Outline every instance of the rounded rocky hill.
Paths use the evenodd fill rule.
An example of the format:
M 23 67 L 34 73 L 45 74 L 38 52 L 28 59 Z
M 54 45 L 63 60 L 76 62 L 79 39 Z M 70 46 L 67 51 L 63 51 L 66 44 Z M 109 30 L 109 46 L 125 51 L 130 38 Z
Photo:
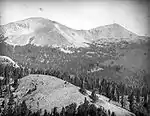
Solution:
M 31 74 L 23 78 L 19 81 L 19 85 L 17 90 L 15 91 L 14 96 L 15 94 L 17 98 L 20 102 L 21 101 L 25 100 L 26 103 L 28 108 L 29 108 L 33 111 L 36 111 L 40 109 L 44 110 L 45 108 L 47 111 L 51 111 L 52 108 L 57 107 L 58 109 L 59 112 L 63 106 L 64 107 L 73 103 L 76 103 L 77 105 L 78 106 L 84 102 L 85 96 L 89 102 L 92 103 L 91 101 L 92 101 L 89 96 L 91 93 L 92 92 L 88 91 L 87 92 L 88 95 L 83 95 L 83 94 L 79 92 L 79 87 L 77 87 L 69 83 L 55 77 L 46 75 Z M 127 116 L 134 115 L 128 111 L 119 107 L 108 102 L 108 98 L 104 97 L 105 96 L 98 95 L 99 99 L 95 104 L 98 107 L 103 106 L 106 110 L 110 109 L 110 110 L 115 112 L 117 116 Z

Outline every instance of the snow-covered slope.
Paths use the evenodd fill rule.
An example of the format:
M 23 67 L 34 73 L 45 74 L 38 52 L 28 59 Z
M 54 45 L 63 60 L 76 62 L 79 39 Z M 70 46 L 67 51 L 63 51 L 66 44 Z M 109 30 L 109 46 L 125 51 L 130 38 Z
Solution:
M 95 37 L 95 39 L 102 38 L 129 38 L 130 40 L 136 38 L 137 36 L 137 35 L 129 31 L 122 26 L 118 24 L 115 23 L 113 24 L 102 26 L 89 30 Z
M 72 29 L 61 24 L 57 22 L 42 18 L 38 17 L 33 17 L 35 18 L 30 18 L 23 20 L 15 22 L 10 23 L 5 25 L 1 25 L 0 28 L 0 34 L 6 35 L 4 36 L 9 38 L 5 41 L 9 44 L 14 45 L 21 45 L 32 44 L 40 46 L 48 45 L 49 46 L 63 46 L 82 47 L 86 47 L 89 45 L 86 43 L 90 43 L 94 41 L 101 40 L 99 41 L 103 43 L 106 42 L 116 42 L 124 40 L 129 41 L 137 41 L 143 39 L 137 35 L 129 31 L 120 25 L 115 23 L 113 24 L 102 26 L 88 30 L 78 30 Z
M 106 25 L 97 27 L 89 30 L 78 30 L 78 34 L 86 39 L 90 41 L 99 41 L 101 43 L 108 43 L 112 42 L 114 43 L 119 42 L 124 40 L 130 42 L 134 42 L 145 41 L 147 40 L 146 37 L 141 37 L 134 33 L 128 30 L 124 27 L 118 24 L 114 23 L 112 24 Z
M 9 44 L 14 45 L 20 45 L 33 44 L 42 46 L 45 45 L 51 46 L 52 45 L 57 45 L 59 46 L 64 45 L 78 47 L 84 46 L 83 47 L 87 46 L 86 41 L 88 44 L 88 41 L 78 35 L 74 30 L 62 25 L 58 23 L 47 19 L 37 17 L 35 18 L 31 18 L 15 22 L 7 24 L 8 25 L 2 25 L 0 28 L 0 33 L 4 34 L 4 35 L 9 38 L 5 41 Z M 73 32 L 74 34 L 74 35 L 72 34 Z
M 19 81 L 19 84 L 18 88 L 15 93 L 21 101 L 22 100 L 26 100 L 27 106 L 30 107 L 31 105 L 31 110 L 44 109 L 48 110 L 49 112 L 52 108 L 57 107 L 58 107 L 58 111 L 61 110 L 62 107 L 70 104 L 74 102 L 77 103 L 77 107 L 78 106 L 84 102 L 85 97 L 90 101 L 92 101 L 91 100 L 87 94 L 86 96 L 82 94 L 79 92 L 79 88 L 69 83 L 55 77 L 44 75 L 30 75 L 23 78 Z M 117 116 L 129 116 L 133 115 L 133 116 L 135 115 L 126 110 L 118 107 L 118 106 L 111 104 L 107 102 L 107 98 L 103 96 L 99 95 L 99 99 L 96 103 L 95 105 L 98 107 L 103 106 L 106 110 L 110 109 L 111 112 L 115 112 Z M 90 94 L 92 93 L 88 91 L 88 94 Z

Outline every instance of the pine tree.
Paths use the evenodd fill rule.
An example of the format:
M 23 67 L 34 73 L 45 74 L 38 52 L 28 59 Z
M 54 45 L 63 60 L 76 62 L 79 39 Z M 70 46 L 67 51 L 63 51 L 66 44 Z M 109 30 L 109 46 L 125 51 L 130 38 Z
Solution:
M 11 106 L 15 103 L 14 98 L 12 92 L 11 95 L 10 94 L 8 105 L 12 105 Z
M 150 115 L 150 91 L 148 95 L 148 100 L 147 105 L 148 103 L 147 110 Z
M 133 112 L 133 107 L 134 99 L 134 95 L 133 90 L 132 93 L 128 96 L 129 104 L 130 102 L 129 107 L 131 112 Z
M 60 114 L 60 116 L 65 116 L 65 108 L 63 106 Z
M 91 104 L 88 109 L 88 114 L 91 116 L 97 116 L 97 107 L 93 104 Z
M 116 116 L 116 115 L 113 111 L 111 115 L 112 116 Z
M 24 116 L 26 114 L 27 108 L 25 101 L 23 101 L 20 107 L 21 115 L 22 116 Z
M 110 92 L 110 85 L 108 83 L 107 86 L 105 90 L 107 90 L 105 92 L 107 97 L 111 99 L 112 99 L 112 94 L 111 96 L 112 92 Z
M 124 95 L 122 93 L 121 98 L 121 106 L 123 109 L 124 105 Z
M 93 90 L 91 94 L 91 96 L 90 96 L 93 101 L 94 102 L 95 102 L 99 99 L 98 98 L 96 94 L 96 90 Z
M 52 111 L 53 116 L 59 116 L 59 113 L 57 111 L 57 107 L 54 107 L 53 112 Z
M 116 92 L 117 92 L 117 100 L 119 103 L 120 99 L 120 94 L 118 90 L 118 88 Z
M 96 79 L 96 88 L 99 88 L 100 86 L 100 78 Z
M 135 95 L 136 99 L 136 102 L 139 103 L 140 101 L 140 90 L 138 88 L 136 91 L 136 97 Z
M 105 79 L 103 77 L 103 80 L 101 82 L 102 87 L 106 87 L 107 83 Z
M 117 101 L 118 101 L 117 96 L 117 90 L 115 86 L 114 95 L 113 93 L 114 97 L 113 96 L 114 99 L 112 100 Z
M 84 103 L 84 105 L 88 105 L 89 103 L 89 102 L 85 96 Z
M 85 84 L 84 80 L 82 80 L 81 87 L 79 91 L 83 94 L 85 95 L 86 94 L 86 90 L 84 86 L 85 85 L 84 82 Z
M 18 86 L 18 79 L 15 79 L 14 82 L 13 87 L 16 89 Z
M 102 90 L 102 94 L 106 95 L 107 87 L 107 82 L 103 77 L 103 80 L 101 82 Z
M 7 109 L 7 114 L 8 116 L 12 116 L 13 114 L 13 109 L 11 105 L 9 105 Z
M 99 89 L 99 94 L 103 93 L 102 92 L 102 86 L 100 84 Z
M 108 116 L 110 116 L 111 113 L 109 109 L 108 112 Z
M 0 78 L 0 98 L 2 95 L 2 80 Z

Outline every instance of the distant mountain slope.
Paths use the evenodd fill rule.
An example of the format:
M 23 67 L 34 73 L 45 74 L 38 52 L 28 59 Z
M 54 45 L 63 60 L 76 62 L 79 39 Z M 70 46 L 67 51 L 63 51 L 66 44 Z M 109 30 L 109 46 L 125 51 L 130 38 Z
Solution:
M 150 40 L 148 37 L 143 36 L 139 36 L 131 32 L 118 24 L 113 24 L 102 26 L 89 30 L 77 30 L 69 28 L 57 22 L 42 18 L 36 17 L 35 18 L 31 18 L 20 21 L 10 23 L 6 25 L 2 25 L 0 29 L 0 33 L 4 35 L 8 38 L 0 38 L 0 54 L 3 55 L 8 56 L 15 60 L 19 63 L 26 65 L 32 68 L 38 67 L 41 68 L 51 68 L 58 69 L 64 72 L 68 72 L 70 74 L 75 74 L 80 73 L 81 75 L 88 72 L 91 76 L 92 79 L 93 77 L 101 79 L 105 77 L 116 81 L 120 81 L 128 84 L 133 85 L 133 83 L 137 78 L 136 85 L 141 86 L 141 82 L 143 86 L 143 78 L 146 78 L 145 83 L 150 82 L 148 77 L 143 76 L 149 72 L 150 67 L 149 62 L 150 45 L 148 41 L 145 40 Z M 104 70 L 100 70 L 89 72 L 92 70 L 101 68 Z M 136 75 L 142 73 L 140 72 L 144 72 L 141 77 Z M 54 47 L 47 47 L 52 46 Z
M 127 41 L 133 41 L 141 39 L 139 36 L 129 31 L 120 25 L 115 23 L 110 25 L 102 26 L 89 30 L 77 30 L 69 28 L 57 22 L 42 18 L 38 17 L 33 17 L 35 18 L 30 18 L 23 20 L 7 24 L 0 27 L 0 34 L 6 35 L 4 36 L 9 38 L 5 41 L 9 44 L 14 45 L 22 45 L 31 44 L 43 46 L 45 45 L 52 46 L 67 46 L 80 47 L 84 47 L 89 46 L 85 43 L 90 43 L 93 41 L 101 40 L 101 42 L 106 41 L 110 42 L 114 42 L 121 41 L 123 38 Z
M 129 85 L 134 85 L 132 84 L 139 86 L 145 85 L 149 85 L 149 78 L 144 76 L 145 74 L 149 73 L 150 66 L 149 63 L 149 52 L 150 48 L 144 44 L 140 44 L 118 43 L 119 44 L 114 43 L 108 44 L 108 45 L 96 43 L 97 44 L 89 44 L 89 47 L 83 48 L 69 48 L 65 51 L 59 48 L 44 47 L 34 46 L 29 44 L 24 46 L 15 46 L 15 47 L 8 45 L 6 45 L 7 50 L 2 50 L 5 54 L 5 56 L 8 56 L 17 61 L 19 65 L 26 65 L 26 66 L 31 68 L 48 69 L 52 68 L 56 70 L 58 70 L 62 72 L 68 72 L 71 76 L 71 74 L 75 75 L 79 74 L 81 75 L 85 74 L 91 78 L 101 78 L 99 79 L 105 78 L 113 80 L 118 82 L 122 82 Z M 146 78 L 145 82 L 146 84 L 143 83 L 143 78 Z
M 90 102 L 91 100 L 88 95 L 85 96 L 79 92 L 79 88 L 69 83 L 57 78 L 51 76 L 43 75 L 30 75 L 25 77 L 20 80 L 18 88 L 15 93 L 18 97 L 21 100 L 25 100 L 28 107 L 32 106 L 31 107 L 31 110 L 34 111 L 40 109 L 44 110 L 45 109 L 49 111 L 53 108 L 56 107 L 58 107 L 59 112 L 63 106 L 64 107 L 71 104 L 72 103 L 76 102 L 78 106 L 82 103 L 84 102 L 84 98 L 87 97 L 87 98 Z M 104 106 L 105 109 L 110 109 L 111 113 L 113 111 L 115 112 L 117 116 L 133 116 L 135 115 L 126 110 L 112 104 L 108 103 L 105 97 L 100 95 L 99 94 L 99 99 L 96 103 L 95 105 L 98 107 L 100 106 Z M 88 91 L 88 94 L 90 94 L 92 93 Z
M 86 41 L 88 44 L 88 41 L 78 35 L 75 31 L 76 30 L 71 29 L 56 22 L 46 19 L 36 17 L 38 18 L 31 18 L 16 22 L 10 23 L 6 25 L 1 26 L 0 33 L 4 34 L 4 35 L 9 38 L 5 41 L 8 43 L 14 45 L 25 45 L 30 43 L 31 44 L 43 46 L 44 45 L 52 46 L 53 45 L 60 46 L 64 45 L 73 46 L 77 47 L 82 46 L 84 47 L 88 45 L 85 44 Z
M 115 23 L 113 24 L 98 27 L 88 30 L 78 30 L 78 33 L 85 38 L 90 41 L 96 41 L 98 40 L 103 43 L 104 42 L 119 42 L 124 40 L 130 42 L 136 42 L 147 39 L 145 37 L 141 37 L 134 33 L 128 30 L 122 26 L 118 24 Z
M 102 26 L 89 30 L 92 34 L 94 37 L 95 35 L 95 39 L 104 38 L 126 38 L 135 39 L 138 35 L 135 34 L 129 31 L 120 25 L 115 23 L 113 24 Z

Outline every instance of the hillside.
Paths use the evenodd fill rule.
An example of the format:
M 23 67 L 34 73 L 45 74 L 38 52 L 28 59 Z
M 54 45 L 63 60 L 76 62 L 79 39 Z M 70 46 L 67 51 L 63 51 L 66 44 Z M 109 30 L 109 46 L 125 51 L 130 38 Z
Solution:
M 42 18 L 36 17 L 10 23 L 6 25 L 2 25 L 0 28 L 0 33 L 4 35 L 6 38 L 0 37 L 0 54 L 3 55 L 8 56 L 18 62 L 18 64 L 27 66 L 30 68 L 41 68 L 45 70 L 49 69 L 53 69 L 61 72 L 65 72 L 69 75 L 80 75 L 80 78 L 85 77 L 100 79 L 105 78 L 118 82 L 122 82 L 128 85 L 142 86 L 149 85 L 149 72 L 150 68 L 149 61 L 150 46 L 148 37 L 140 36 L 126 29 L 122 26 L 116 23 L 108 25 L 102 26 L 88 30 L 78 30 L 72 29 L 61 24 L 57 22 Z
M 8 65 L 12 66 L 16 68 L 18 68 L 19 67 L 16 62 L 15 62 L 10 58 L 7 56 L 0 56 L 0 65 L 4 65 L 2 66 Z
M 47 19 L 37 17 L 35 18 L 31 18 L 20 21 L 15 22 L 7 24 L 8 25 L 2 25 L 0 28 L 0 33 L 4 35 L 9 38 L 5 41 L 9 44 L 14 45 L 21 45 L 32 44 L 40 46 L 45 46 L 43 45 L 52 46 L 62 46 L 66 45 L 69 46 L 73 46 L 78 47 L 82 46 L 84 47 L 88 45 L 84 44 L 87 42 L 88 44 L 88 41 L 78 35 L 75 30 L 72 29 L 58 23 Z
M 94 37 L 95 35 L 95 39 L 104 38 L 112 38 L 121 39 L 126 38 L 128 41 L 128 39 L 132 40 L 136 38 L 137 38 L 138 35 L 135 34 L 130 31 L 129 31 L 122 26 L 116 23 L 113 24 L 102 26 L 89 30 L 92 34 Z
M 116 42 L 126 41 L 132 43 L 130 42 L 137 43 L 141 43 L 139 42 L 147 40 L 146 37 L 142 36 L 138 36 L 138 35 L 128 30 L 124 27 L 116 23 L 111 24 L 97 27 L 89 30 L 78 30 L 79 35 L 83 36 L 85 38 L 90 41 L 98 41 L 102 43 L 113 43 L 111 42 L 118 43 Z
M 19 81 L 19 85 L 17 91 L 16 89 L 15 95 L 21 100 L 25 100 L 28 107 L 32 109 L 32 111 L 36 111 L 36 110 L 40 109 L 44 110 L 45 109 L 49 111 L 56 106 L 60 112 L 60 109 L 64 106 L 68 105 L 74 102 L 77 103 L 78 107 L 81 103 L 83 103 L 86 96 L 88 100 L 91 101 L 91 100 L 88 95 L 85 96 L 79 92 L 79 88 L 69 83 L 57 78 L 50 76 L 43 75 L 39 75 L 35 74 L 37 75 L 30 75 L 23 78 Z M 106 98 L 103 96 L 99 95 L 99 100 L 94 104 L 98 107 L 103 106 L 106 110 L 110 109 L 110 110 L 115 112 L 117 116 L 132 116 L 134 115 L 126 110 L 114 105 L 107 102 L 107 98 Z M 88 94 L 90 94 L 92 93 L 88 91 Z
M 129 85 L 133 85 L 141 86 L 149 83 L 149 78 L 143 75 L 145 75 L 150 72 L 149 71 L 149 46 L 132 44 L 124 43 L 126 44 L 119 43 L 118 45 L 114 44 L 109 44 L 109 46 L 108 46 L 101 44 L 101 46 L 100 46 L 96 44 L 89 44 L 89 47 L 85 48 L 80 48 L 76 49 L 72 48 L 69 48 L 67 53 L 63 51 L 58 48 L 44 47 L 32 46 L 34 45 L 18 46 L 14 47 L 9 45 L 4 45 L 7 49 L 4 55 L 7 56 L 11 57 L 13 59 L 18 62 L 18 65 L 24 65 L 30 68 L 37 68 L 46 70 L 51 68 L 58 71 L 62 72 L 66 72 L 70 75 L 74 75 L 77 76 L 77 73 L 81 75 L 84 75 L 92 79 L 93 77 L 97 79 L 98 77 L 99 79 L 106 78 L 111 80 L 120 81 Z M 98 70 L 98 68 L 102 69 L 103 70 Z M 82 76 L 79 77 L 82 78 Z

